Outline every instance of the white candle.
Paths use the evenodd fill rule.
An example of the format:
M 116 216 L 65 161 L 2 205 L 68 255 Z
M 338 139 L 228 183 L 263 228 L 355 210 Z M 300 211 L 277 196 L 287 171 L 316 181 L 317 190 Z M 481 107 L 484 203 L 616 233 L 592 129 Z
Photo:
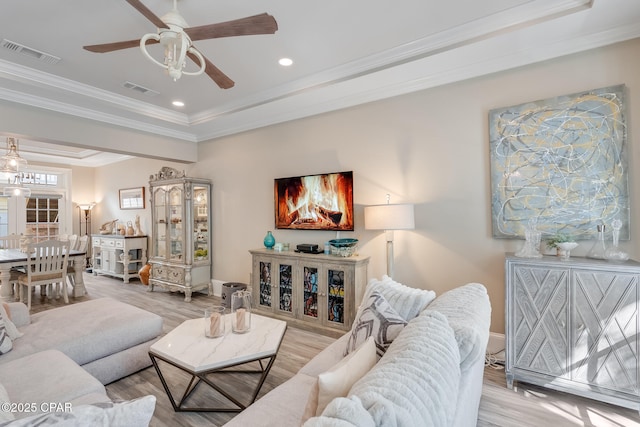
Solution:
M 242 308 L 238 308 L 236 311 L 236 329 L 240 331 L 244 331 L 246 329 L 246 325 L 245 318 L 246 309 Z
M 220 313 L 215 312 L 210 314 L 210 324 L 209 329 L 210 337 L 215 337 L 219 335 L 220 335 L 221 320 L 221 316 Z

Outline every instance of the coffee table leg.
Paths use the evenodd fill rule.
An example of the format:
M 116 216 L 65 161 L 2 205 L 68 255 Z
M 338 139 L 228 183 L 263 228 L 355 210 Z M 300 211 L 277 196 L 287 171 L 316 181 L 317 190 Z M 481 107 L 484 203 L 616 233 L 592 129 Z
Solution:
M 248 406 L 243 404 L 205 376 L 214 372 L 219 374 L 226 373 L 261 373 L 261 376 L 254 391 L 249 405 L 255 401 L 264 382 L 275 360 L 276 355 L 269 357 L 269 361 L 266 367 L 262 363 L 266 358 L 256 360 L 260 365 L 260 370 L 251 371 L 241 370 L 225 370 L 205 372 L 199 375 L 188 371 L 162 358 L 158 358 L 171 365 L 191 375 L 192 377 L 181 399 L 177 404 L 172 394 L 157 362 L 155 355 L 149 353 L 153 365 L 158 375 L 175 412 L 240 412 Z M 237 408 L 189 408 L 183 407 L 184 402 L 188 399 L 198 386 L 203 381 L 231 402 L 237 406 Z

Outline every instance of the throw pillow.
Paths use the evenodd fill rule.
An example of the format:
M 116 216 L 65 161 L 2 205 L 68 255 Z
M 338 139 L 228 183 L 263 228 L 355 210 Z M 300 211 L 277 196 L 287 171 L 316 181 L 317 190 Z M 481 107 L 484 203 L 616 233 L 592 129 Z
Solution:
M 81 427 L 90 426 L 94 427 L 133 426 L 148 426 L 153 415 L 156 399 L 152 394 L 134 400 L 112 403 L 100 403 L 81 405 L 73 408 L 72 412 L 53 412 L 17 419 L 11 423 L 11 427 L 22 427 L 55 425 L 69 427 Z
M 6 330 L 5 326 L 5 322 L 2 313 L 0 313 L 0 355 L 8 353 L 12 348 L 12 341 L 9 335 Z
M 318 376 L 318 388 L 316 416 L 320 416 L 328 404 L 336 397 L 346 397 L 353 384 L 365 375 L 377 362 L 376 345 L 373 337 L 369 337 L 356 351 L 352 352 L 327 371 Z
M 379 292 L 389 303 L 393 308 L 404 320 L 408 321 L 414 318 L 435 299 L 436 295 L 434 291 L 414 288 L 402 284 L 395 281 L 385 274 L 381 280 L 371 279 L 368 284 L 363 299 L 363 303 L 374 292 Z
M 357 314 L 353 324 L 344 354 L 345 356 L 354 351 L 370 337 L 373 337 L 376 345 L 378 358 L 381 358 L 384 353 L 393 340 L 398 336 L 407 323 L 394 309 L 382 295 L 380 292 L 375 291 L 364 301 Z
M 13 421 L 15 418 L 14 414 L 5 408 L 4 409 L 0 407 L 0 422 Z M 0 403 L 10 403 L 9 397 L 7 392 L 3 385 L 0 382 Z
M 10 338 L 14 340 L 23 336 L 23 333 L 20 332 L 12 321 L 10 314 L 10 307 L 8 310 L 8 306 L 4 303 L 0 305 L 0 316 L 2 316 L 6 330 Z

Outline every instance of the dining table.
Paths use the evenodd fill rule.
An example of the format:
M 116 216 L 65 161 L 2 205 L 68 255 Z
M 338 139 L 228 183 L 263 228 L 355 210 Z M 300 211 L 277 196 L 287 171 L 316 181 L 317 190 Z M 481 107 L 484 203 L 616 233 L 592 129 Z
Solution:
M 27 254 L 19 249 L 0 249 L 0 301 L 8 301 L 14 299 L 12 285 L 10 282 L 11 268 L 25 266 L 27 262 Z M 84 295 L 86 291 L 83 279 L 83 274 L 85 263 L 86 251 L 72 250 L 69 253 L 69 264 L 73 263 L 74 271 L 75 269 L 74 278 L 73 297 L 80 297 Z

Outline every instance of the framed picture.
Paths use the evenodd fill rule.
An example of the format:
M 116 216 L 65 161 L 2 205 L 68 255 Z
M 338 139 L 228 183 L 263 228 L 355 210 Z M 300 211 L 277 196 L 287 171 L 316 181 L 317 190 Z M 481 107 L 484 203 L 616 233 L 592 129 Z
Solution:
M 129 209 L 145 209 L 145 187 L 139 187 L 137 188 L 123 189 L 119 190 L 119 201 L 120 209 L 124 210 Z

